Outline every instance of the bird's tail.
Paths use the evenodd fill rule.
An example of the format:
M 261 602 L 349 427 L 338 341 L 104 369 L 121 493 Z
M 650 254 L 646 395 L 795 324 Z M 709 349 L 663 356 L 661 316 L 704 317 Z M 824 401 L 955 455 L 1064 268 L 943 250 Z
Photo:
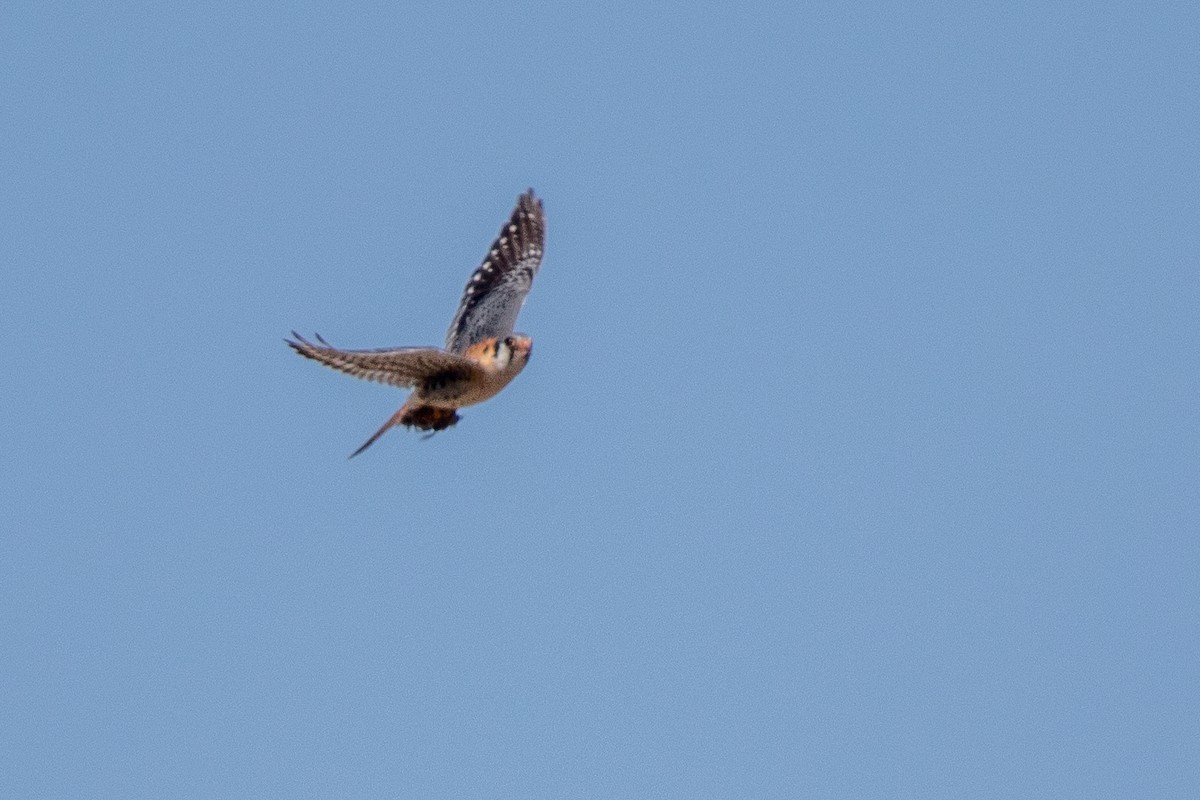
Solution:
M 443 430 L 456 424 L 460 419 L 455 409 L 413 404 L 409 400 L 359 448 L 349 458 L 353 458 L 363 452 L 388 430 L 397 425 L 402 425 L 432 432 Z
M 407 405 L 399 410 L 390 418 L 361 446 L 353 453 L 348 458 L 353 458 L 360 454 L 369 447 L 388 430 L 396 425 L 401 423 L 402 417 L 406 410 Z

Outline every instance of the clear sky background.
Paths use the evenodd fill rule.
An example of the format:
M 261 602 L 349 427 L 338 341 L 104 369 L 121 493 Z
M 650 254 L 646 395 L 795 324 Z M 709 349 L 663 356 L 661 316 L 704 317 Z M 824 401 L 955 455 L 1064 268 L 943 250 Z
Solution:
M 7 3 L 0 15 L 0 367 L 0 797 L 763 797 L 1200 797 L 1200 380 L 1200 12 L 1194 4 L 921 4 L 215 4 Z M 297 357 L 281 341 L 292 328 L 349 347 L 440 344 L 463 287 L 521 191 L 532 185 L 546 201 L 548 252 L 518 326 L 536 340 L 531 365 L 505 392 L 431 440 L 394 430 L 358 459 L 345 458 L 403 402 L 403 392 L 347 378 Z

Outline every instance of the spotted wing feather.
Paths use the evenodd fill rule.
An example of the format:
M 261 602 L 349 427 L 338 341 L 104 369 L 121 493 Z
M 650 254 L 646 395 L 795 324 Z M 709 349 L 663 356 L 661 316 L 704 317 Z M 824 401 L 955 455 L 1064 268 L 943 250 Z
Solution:
M 543 205 L 531 189 L 519 197 L 509 222 L 502 228 L 484 260 L 469 280 L 459 307 L 447 334 L 446 350 L 460 354 L 473 344 L 491 337 L 502 338 L 512 333 L 520 309 L 530 289 L 543 255 L 545 228 Z
M 285 340 L 297 353 L 358 378 L 404 388 L 412 387 L 429 377 L 442 373 L 453 373 L 467 377 L 479 368 L 465 357 L 434 348 L 398 348 L 371 350 L 344 350 L 331 346 L 318 336 L 319 344 L 314 344 L 293 332 L 294 340 Z

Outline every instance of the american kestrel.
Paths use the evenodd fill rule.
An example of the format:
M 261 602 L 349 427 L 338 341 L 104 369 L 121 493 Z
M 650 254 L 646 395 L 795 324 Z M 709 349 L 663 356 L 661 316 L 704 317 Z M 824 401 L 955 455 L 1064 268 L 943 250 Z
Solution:
M 545 225 L 543 205 L 531 189 L 520 196 L 508 223 L 502 228 L 483 261 L 470 278 L 448 332 L 443 350 L 432 346 L 367 350 L 339 350 L 317 335 L 317 345 L 292 332 L 295 340 L 284 340 L 299 354 L 359 378 L 414 389 L 404 404 L 383 426 L 352 454 L 351 458 L 364 451 L 392 426 L 403 425 L 435 433 L 459 422 L 457 409 L 485 401 L 499 392 L 524 368 L 530 356 L 532 339 L 512 331 L 543 256 Z

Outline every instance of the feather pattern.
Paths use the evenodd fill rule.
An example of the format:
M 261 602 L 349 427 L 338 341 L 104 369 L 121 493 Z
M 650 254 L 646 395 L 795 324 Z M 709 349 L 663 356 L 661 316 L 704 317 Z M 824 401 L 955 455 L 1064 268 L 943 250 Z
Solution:
M 501 230 L 482 263 L 475 271 L 466 285 L 460 305 L 447 333 L 446 350 L 460 354 L 475 343 L 490 338 L 502 339 L 512 333 L 517 317 L 539 268 L 544 249 L 545 223 L 543 205 L 531 189 L 519 197 L 510 219 Z
M 344 350 L 334 347 L 317 335 L 318 344 L 312 343 L 293 331 L 294 340 L 284 340 L 298 353 L 331 368 L 339 370 L 355 377 L 402 388 L 412 388 L 432 376 L 442 374 L 468 380 L 482 372 L 478 365 L 466 357 L 434 348 L 393 348 L 369 350 Z

